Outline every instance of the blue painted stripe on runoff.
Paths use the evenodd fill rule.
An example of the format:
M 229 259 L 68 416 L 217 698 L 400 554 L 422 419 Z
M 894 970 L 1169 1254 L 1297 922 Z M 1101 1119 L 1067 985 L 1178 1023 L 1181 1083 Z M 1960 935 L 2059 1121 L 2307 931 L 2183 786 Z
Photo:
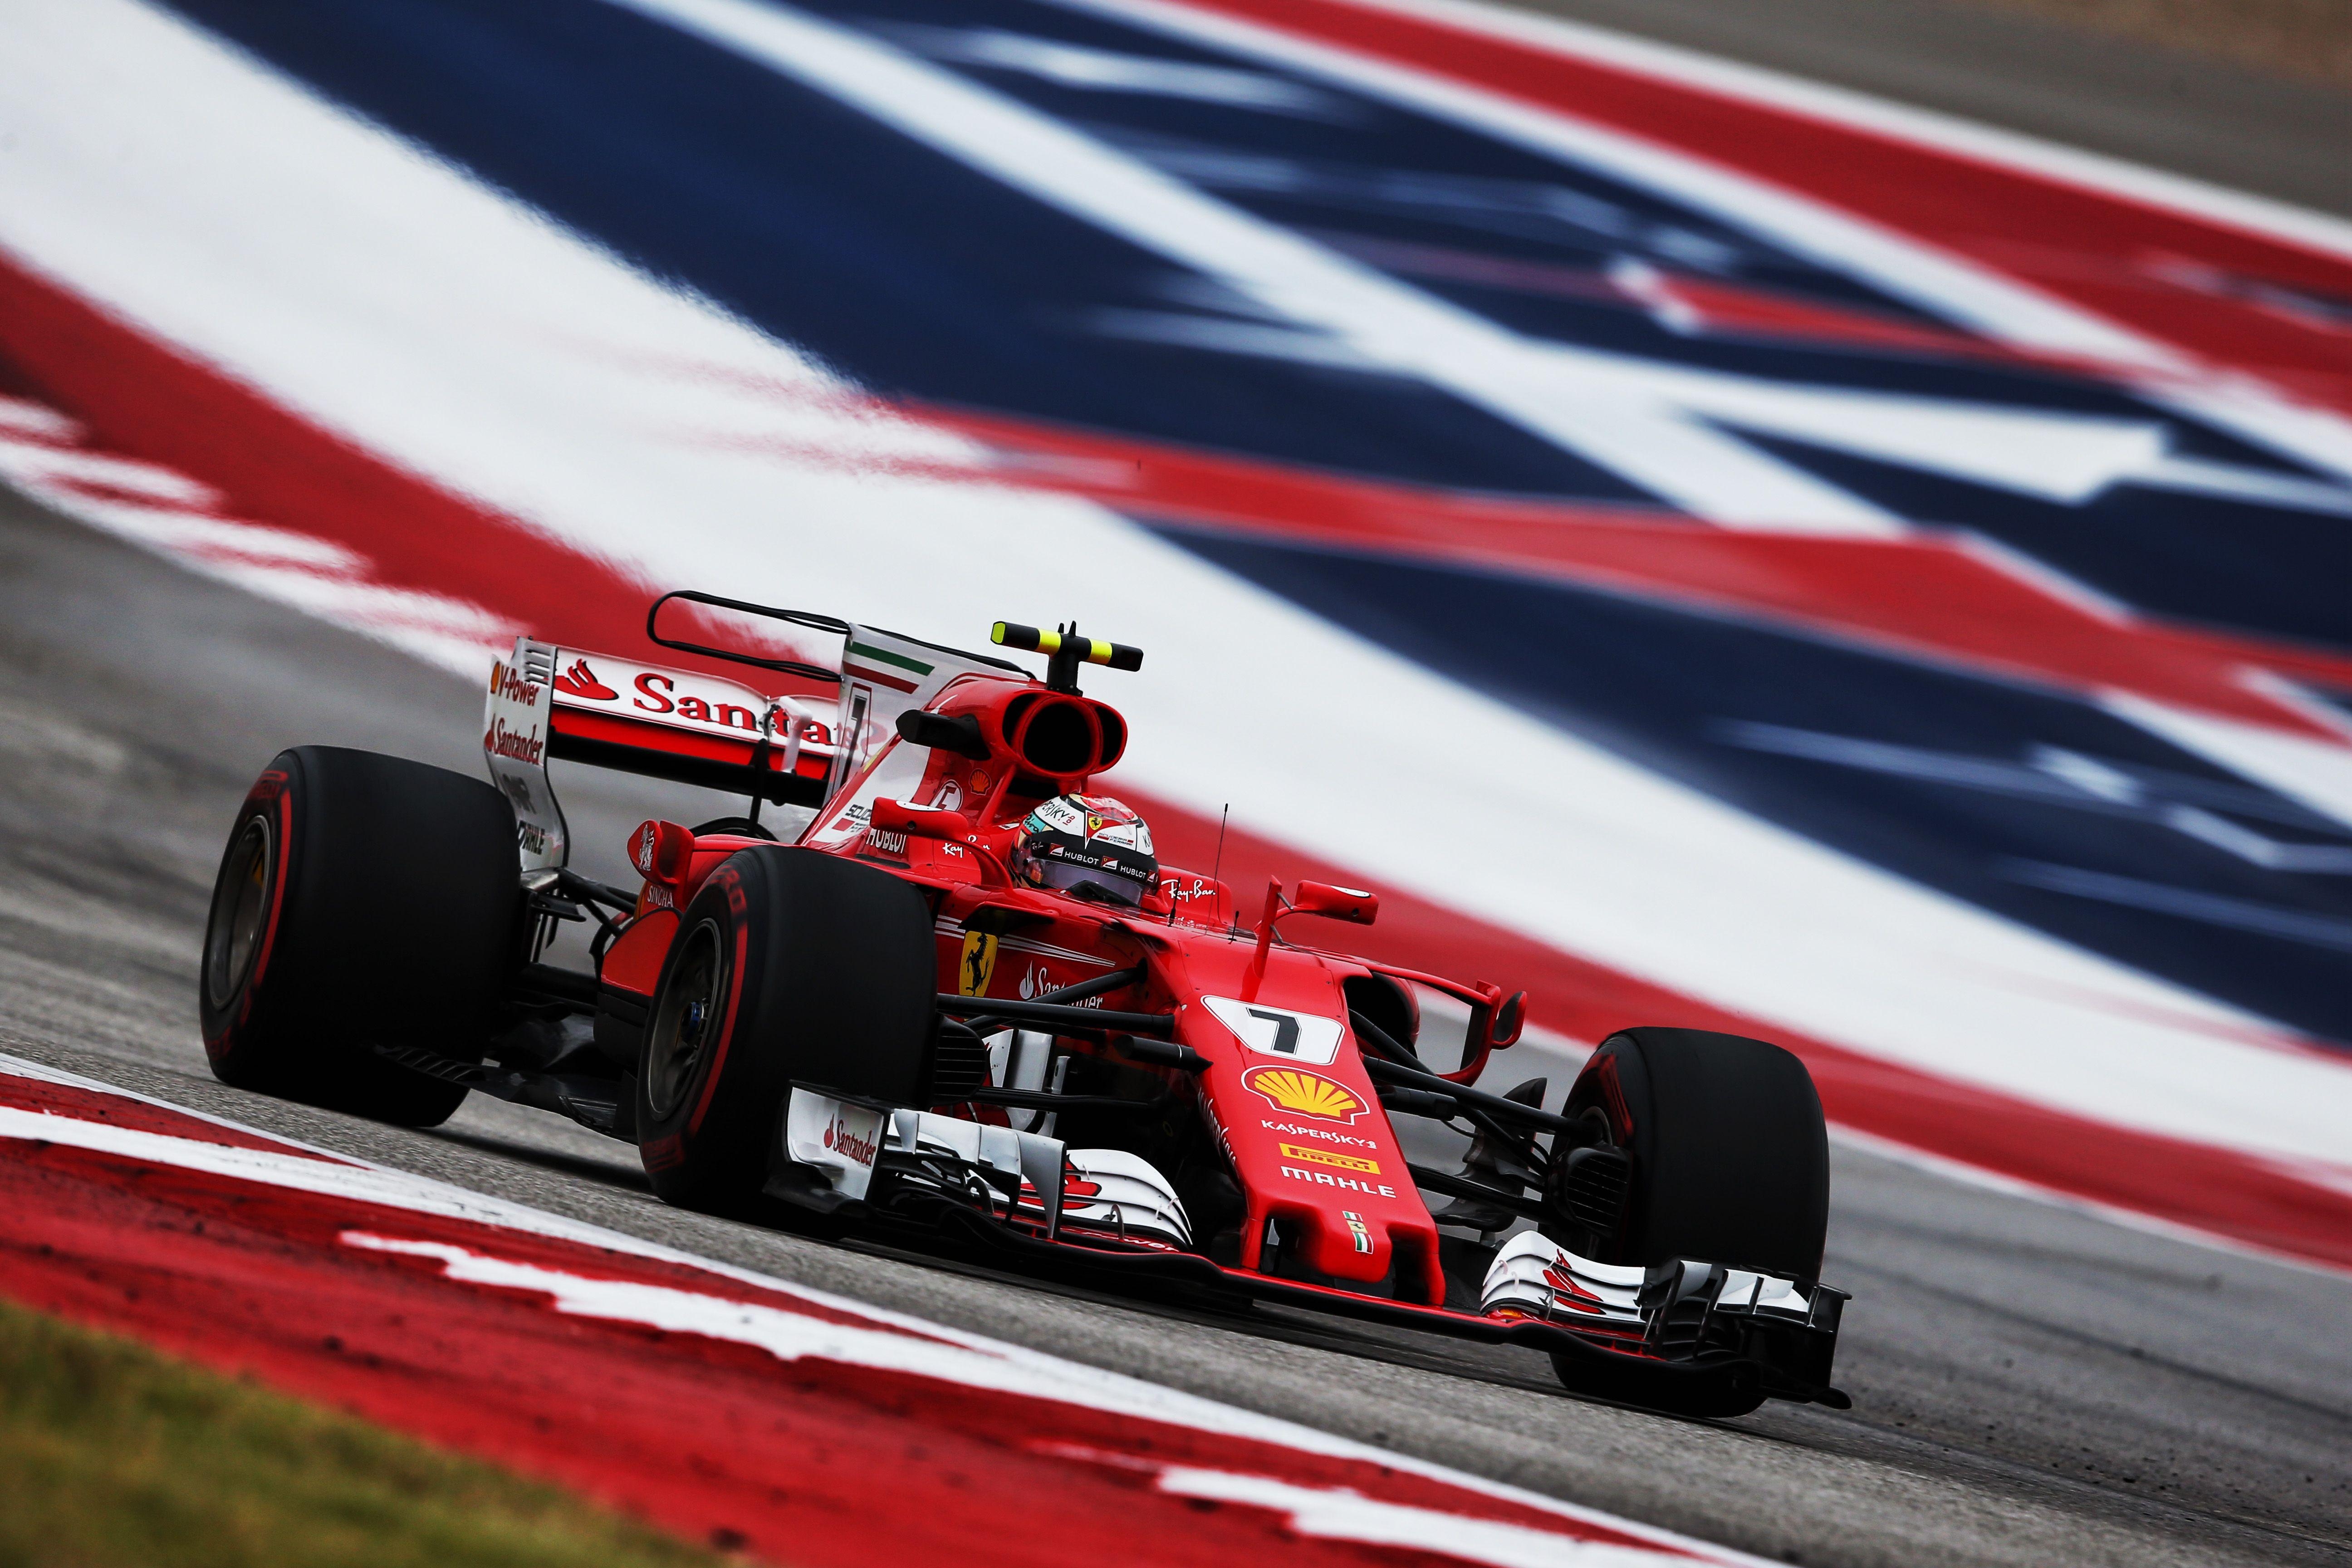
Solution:
M 1573 500 L 1642 500 L 1638 486 L 1419 383 L 1338 366 L 1276 330 L 1215 284 L 1027 197 L 720 48 L 597 0 L 351 0 L 336 6 L 287 7 L 248 0 L 179 0 L 184 14 L 662 276 L 678 279 L 879 391 L 1384 478 Z M 1350 91 L 1032 0 L 877 0 L 815 7 L 1089 130 L 1270 220 L 1362 244 L 1402 243 L 1600 274 L 1626 262 L 1922 323 L 1916 309 L 1680 203 Z M 2123 486 L 2082 507 L 1781 440 L 1770 450 L 1910 517 L 1986 531 L 2132 604 L 2186 617 L 2352 646 L 2351 531 L 2343 516 Z M 1757 378 L 2131 418 L 2162 427 L 2172 452 L 2291 479 L 2309 472 L 2242 439 L 2084 376 L 1852 344 L 1799 345 L 1691 337 L 1622 299 L 1579 300 L 1398 273 L 1405 280 L 1546 338 Z M 1038 72 L 962 58 L 1007 36 L 1235 71 L 1297 92 L 1320 112 L 1268 110 L 1151 92 L 1080 90 Z
M 1848 645 L 1597 591 L 1352 552 L 1304 549 L 1187 529 L 1161 528 L 1166 537 L 1336 623 L 1759 817 L 2086 948 L 2278 1019 L 2336 1045 L 2352 1042 L 2352 829 L 2218 768 L 2095 706 L 2065 695 L 1927 666 Z M 1498 852 L 1507 853 L 1508 825 L 1497 825 Z
M 1097 311 L 1160 311 L 1185 280 L 1157 257 L 993 183 L 819 94 L 712 46 L 596 0 L 362 0 L 315 7 L 193 0 L 181 11 L 394 131 L 422 143 L 661 277 L 677 279 L 877 390 L 1431 483 L 1620 500 L 1643 499 L 1636 488 L 1433 390 L 1310 366 L 1234 364 L 1196 351 L 1102 335 L 1087 324 Z
M 331 7 L 177 0 L 184 14 L 650 270 L 687 285 L 879 392 L 1380 478 L 1570 500 L 1648 500 L 1632 482 L 1424 384 L 1331 363 L 1223 287 L 1021 194 L 739 57 L 598 0 L 348 0 Z M 1510 577 L 1170 531 L 1200 555 L 1449 675 L 1793 830 L 2068 940 L 2336 1042 L 2352 1040 L 2352 835 L 2078 700 L 1655 605 Z M 1778 343 L 1691 337 L 1600 285 L 1631 263 L 1910 326 L 1940 326 L 1914 307 L 1606 171 L 1572 168 L 1340 88 L 1030 0 L 871 0 L 832 14 L 1082 128 L 1260 216 L 1381 262 L 1397 277 L 1530 335 L 1665 363 L 1775 381 L 2146 421 L 2166 431 L 2171 450 L 2260 482 L 2320 483 L 2289 459 L 2087 376 L 1847 342 Z M 2078 504 L 1759 432 L 1750 444 L 1904 517 L 1983 530 L 2127 601 L 2171 615 L 2352 646 L 2352 519 L 2131 483 Z M 1191 95 L 1079 88 L 1055 75 L 1035 40 L 1201 68 Z M 1463 280 L 1461 260 L 1546 267 L 1573 286 L 1536 289 Z
M 2179 494 L 2126 483 L 2078 505 L 1997 490 L 1947 476 L 1750 432 L 1751 443 L 1795 460 L 1832 482 L 1907 519 L 1956 523 L 2000 540 L 2126 605 L 2175 620 L 2259 632 L 2320 645 L 2343 644 L 2352 633 L 2352 596 L 2342 590 L 2352 579 L 2352 517 L 2261 506 L 2229 497 Z

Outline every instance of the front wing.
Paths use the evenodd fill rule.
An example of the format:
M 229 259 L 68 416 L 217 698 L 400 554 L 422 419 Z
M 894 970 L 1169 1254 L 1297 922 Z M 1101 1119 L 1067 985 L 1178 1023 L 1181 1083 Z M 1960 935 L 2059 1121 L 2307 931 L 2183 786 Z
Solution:
M 1182 1245 L 1176 1231 L 1147 1223 L 1122 1225 L 1063 1189 L 1075 1152 L 1050 1137 L 795 1087 L 781 1124 L 767 1189 L 771 1195 L 824 1215 L 843 1228 L 921 1224 L 1025 1262 L 1239 1299 L 1283 1303 L 1481 1342 L 1521 1345 L 1552 1353 L 1564 1379 L 1590 1391 L 1702 1414 L 1747 1408 L 1755 1394 L 1846 1409 L 1851 1401 L 1829 1383 L 1845 1292 L 1815 1283 L 1695 1259 L 1622 1268 L 1581 1258 L 1531 1232 L 1512 1237 L 1484 1260 L 1485 1280 L 1475 1306 L 1433 1305 L 1226 1266 Z M 1473 1257 L 1491 1251 L 1463 1239 L 1458 1245 Z

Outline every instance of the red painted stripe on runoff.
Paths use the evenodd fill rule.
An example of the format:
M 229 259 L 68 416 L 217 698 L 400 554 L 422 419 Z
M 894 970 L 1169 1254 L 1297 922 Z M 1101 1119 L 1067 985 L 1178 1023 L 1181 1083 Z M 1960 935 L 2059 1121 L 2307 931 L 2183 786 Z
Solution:
M 1229 530 L 1308 545 L 1370 551 L 1519 574 L 1542 574 L 1828 630 L 1922 656 L 2091 693 L 2117 690 L 2336 742 L 2342 736 L 2245 679 L 2249 668 L 2352 688 L 2352 660 L 2317 649 L 2095 611 L 2080 599 L 2053 594 L 1949 533 L 1921 529 L 1902 539 L 1855 539 L 1718 529 L 1654 509 L 1570 505 L 1465 494 L 1352 478 L 1124 437 L 957 409 L 918 407 L 911 412 L 1015 456 L 1019 482 L 1080 494 L 1138 516 Z
M 0 372 L 12 365 L 16 386 L 83 420 L 119 451 L 169 464 L 226 493 L 242 517 L 320 536 L 359 553 L 382 580 L 424 591 L 461 594 L 542 638 L 635 657 L 669 658 L 643 641 L 645 588 L 621 570 L 389 467 L 215 371 L 190 361 L 23 268 L 0 264 Z M 2336 1267 L 2352 1267 L 2352 1194 L 2310 1183 L 2256 1157 L 2092 1121 L 1810 1038 L 1649 983 L 1375 883 L 1385 907 L 1365 951 L 1400 962 L 1529 987 L 1536 1023 L 1586 1043 L 1629 1024 L 1672 1020 L 1780 1040 L 1809 1061 L 1833 1120 L 1862 1133 L 2069 1196 L 2146 1215 L 2246 1246 Z M 1269 872 L 1367 886 L 1363 874 L 1236 833 L 1224 848 L 1234 886 L 1249 886 Z M 1216 825 L 1167 802 L 1150 802 L 1150 819 L 1173 864 L 1210 865 Z M 1276 485 L 1257 507 L 1297 520 L 1313 489 Z M 1248 488 L 1220 469 L 1208 489 L 1236 507 Z
M 0 1075 L 0 1105 L 37 1114 L 105 1122 L 131 1130 L 183 1137 L 202 1136 L 228 1147 L 266 1150 L 332 1163 L 344 1163 L 337 1156 L 289 1144 L 279 1140 L 220 1123 L 211 1123 L 202 1135 L 189 1131 L 189 1123 L 199 1120 L 178 1110 L 118 1094 L 33 1078 Z
M 1510 37 L 1449 25 L 1436 16 L 1342 0 L 1186 0 L 1195 7 L 1447 78 L 1690 153 L 1970 259 L 2217 364 L 2260 375 L 2284 390 L 2339 410 L 2352 410 L 2343 333 L 2193 280 L 2200 267 L 2218 275 L 2352 295 L 2352 262 L 2226 225 L 2064 184 L 1785 109 L 1768 107 Z
M 1118 479 L 1090 480 L 1083 465 L 1024 463 L 1004 477 L 1024 485 L 1077 493 L 1142 514 L 1245 527 L 1289 537 L 1562 576 L 1819 625 L 1954 660 L 2090 689 L 2116 689 L 2311 733 L 2308 718 L 2242 680 L 2245 664 L 2295 677 L 2352 686 L 2352 661 L 2284 645 L 2096 616 L 1999 570 L 1948 540 L 1855 541 L 1743 533 L 1693 525 L 1668 513 L 1454 495 L 964 411 L 921 407 L 911 413 L 1030 458 L 1099 459 Z M 406 472 L 288 412 L 223 373 L 190 361 L 0 252 L 0 372 L 85 422 L 101 443 L 203 479 L 254 520 L 274 521 L 358 552 L 384 586 L 465 596 L 545 637 L 662 662 L 704 663 L 655 647 L 643 636 L 642 606 L 652 591 L 623 570 Z
M 237 518 L 270 523 L 345 547 L 363 559 L 372 582 L 383 587 L 468 599 L 520 629 L 622 656 L 730 676 L 740 668 L 657 647 L 645 635 L 646 607 L 656 591 L 615 563 L 573 549 L 470 498 L 457 495 L 280 406 L 231 374 L 197 361 L 104 310 L 0 247 L 0 392 L 13 384 L 74 416 L 100 444 L 199 478 L 226 497 Z M 693 639 L 694 606 L 677 605 L 664 615 L 668 634 Z
M 194 362 L 0 251 L 0 349 L 24 384 L 89 426 L 101 443 L 196 476 L 233 500 L 239 512 L 351 547 L 367 559 L 377 580 L 390 586 L 468 596 L 531 625 L 559 625 L 576 618 L 601 631 L 635 625 L 639 647 L 647 590 L 605 563 L 590 562 L 515 521 L 412 475 L 280 407 L 224 372 Z
M 522 1210 L 496 1224 L 428 1212 L 437 1184 L 365 1169 L 383 1202 L 282 1180 L 285 1166 L 234 1174 L 212 1167 L 220 1127 L 187 1117 L 175 1132 L 36 1142 L 0 1113 L 0 1288 L 21 1303 L 150 1341 L 163 1349 L 571 1487 L 684 1535 L 793 1563 L 1224 1563 L 1245 1552 L 1297 1563 L 1534 1563 L 1607 1546 L 1615 1560 L 1743 1561 L 1733 1554 L 1086 1368 L 827 1304 L 782 1284 L 727 1274 Z

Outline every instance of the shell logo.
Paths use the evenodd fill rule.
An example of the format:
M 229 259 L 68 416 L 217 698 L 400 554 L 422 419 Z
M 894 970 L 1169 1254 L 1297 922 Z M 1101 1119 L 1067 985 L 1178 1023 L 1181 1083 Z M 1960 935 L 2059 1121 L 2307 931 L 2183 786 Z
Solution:
M 1364 1114 L 1368 1107 L 1355 1092 L 1335 1081 L 1298 1068 L 1265 1067 L 1251 1069 L 1243 1079 L 1244 1086 L 1282 1110 L 1302 1116 L 1351 1124 Z

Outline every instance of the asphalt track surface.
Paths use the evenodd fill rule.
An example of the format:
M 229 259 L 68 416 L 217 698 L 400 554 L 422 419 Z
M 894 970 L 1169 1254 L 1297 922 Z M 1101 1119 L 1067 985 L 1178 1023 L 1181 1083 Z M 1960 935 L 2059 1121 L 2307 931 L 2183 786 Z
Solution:
M 393 651 L 214 583 L 0 494 L 0 1048 L 257 1126 L 856 1298 L 1150 1379 L 1785 1561 L 1837 1564 L 2335 1563 L 2352 1557 L 2352 1281 L 2175 1242 L 2037 1202 L 1971 1188 L 1845 1147 L 1837 1150 L 1828 1277 L 1854 1290 L 1838 1378 L 1857 1402 L 1850 1414 L 1778 1405 L 1725 1423 L 1668 1418 L 1561 1394 L 1541 1357 L 1265 1309 L 1241 1318 L 1023 1280 L 992 1269 L 864 1247 L 834 1247 L 661 1207 L 646 1189 L 632 1150 L 547 1116 L 475 1098 L 446 1129 L 423 1132 L 384 1127 L 229 1090 L 207 1075 L 192 1016 L 196 945 L 222 832 L 252 774 L 283 743 L 366 745 L 471 772 L 478 764 L 475 692 Z M 625 829 L 656 808 L 692 818 L 698 803 L 573 768 L 563 782 L 586 870 L 617 877 Z

